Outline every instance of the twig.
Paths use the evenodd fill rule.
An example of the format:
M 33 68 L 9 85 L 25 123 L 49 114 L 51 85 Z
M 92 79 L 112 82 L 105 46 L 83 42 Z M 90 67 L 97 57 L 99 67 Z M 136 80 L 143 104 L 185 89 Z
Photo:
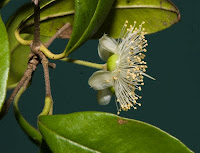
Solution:
M 51 45 L 49 44 L 52 44 L 53 41 L 64 31 L 68 28 L 70 27 L 70 23 L 67 23 L 55 33 L 55 35 L 50 38 L 48 42 L 45 43 L 45 47 L 47 48 Z
M 34 47 L 39 47 L 40 45 L 40 10 L 39 1 L 41 0 L 33 0 L 34 4 L 35 4 L 34 7 L 34 34 L 33 47 L 36 48 Z
M 51 107 L 48 108 L 51 109 L 53 105 L 53 101 L 51 93 L 50 79 L 49 75 L 49 71 L 48 67 L 49 69 L 49 64 L 48 60 L 45 55 L 41 52 L 38 53 L 38 54 L 41 59 L 41 61 L 43 68 L 44 71 L 45 85 L 46 94 L 45 98 L 46 96 L 45 101 L 45 105 L 46 103 L 46 98 L 49 98 L 51 102 Z M 49 109 L 50 114 L 52 114 L 52 110 L 50 111 Z
M 48 96 L 50 98 L 50 102 L 53 103 L 52 97 L 51 94 L 50 80 L 49 75 L 49 68 L 48 70 L 49 65 L 53 67 L 55 67 L 55 64 L 50 64 L 48 60 L 44 54 L 40 51 L 41 42 L 40 41 L 40 10 L 39 1 L 41 0 L 34 0 L 35 7 L 34 8 L 34 37 L 33 44 L 30 45 L 32 51 L 40 57 L 40 60 L 42 64 L 44 72 L 45 84 L 46 93 L 45 100 Z M 51 43 L 50 41 L 49 46 Z
M 2 119 L 7 113 L 10 105 L 16 95 L 20 89 L 24 84 L 24 83 L 27 84 L 28 84 L 28 83 L 31 79 L 33 73 L 36 69 L 39 62 L 37 58 L 38 57 L 32 54 L 32 56 L 31 54 L 32 58 L 33 59 L 29 60 L 28 66 L 23 76 L 16 87 L 13 91 L 11 95 L 6 101 L 3 106 L 2 110 L 0 114 L 0 119 Z
M 47 96 L 51 96 L 50 80 L 49 74 L 48 63 L 49 63 L 45 55 L 41 52 L 38 54 L 41 59 L 41 62 L 43 67 L 45 80 L 46 95 Z
M 54 69 L 56 68 L 56 64 L 54 63 L 48 63 L 48 66 Z

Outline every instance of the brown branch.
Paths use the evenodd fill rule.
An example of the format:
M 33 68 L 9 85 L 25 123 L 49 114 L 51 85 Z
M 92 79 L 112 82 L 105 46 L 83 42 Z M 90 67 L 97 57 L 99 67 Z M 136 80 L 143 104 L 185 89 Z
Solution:
M 57 68 L 56 67 L 56 64 L 54 63 L 48 63 L 48 66 L 53 69 Z
M 44 72 L 45 84 L 46 96 L 47 98 L 47 96 L 51 98 L 51 109 L 49 113 L 50 114 L 52 114 L 53 110 L 53 101 L 51 93 L 50 79 L 49 74 L 49 64 L 50 64 L 48 60 L 45 55 L 41 52 L 38 53 L 38 54 L 41 60 L 41 61 L 43 68 Z
M 67 29 L 70 27 L 70 23 L 67 23 L 55 33 L 55 35 L 50 38 L 48 42 L 45 43 L 45 47 L 47 47 L 48 48 L 57 37 Z
M 31 60 L 29 60 L 28 66 L 23 76 L 16 87 L 15 88 L 10 96 L 6 101 L 3 106 L 2 111 L 0 113 L 0 119 L 2 119 L 7 113 L 10 105 L 16 95 L 22 86 L 24 86 L 24 84 L 28 84 L 32 77 L 33 72 L 35 71 L 39 62 L 37 58 L 38 57 L 34 55 L 30 55 L 32 56 Z
M 43 67 L 45 80 L 46 95 L 47 96 L 51 96 L 50 80 L 49 74 L 48 63 L 49 65 L 48 60 L 45 55 L 41 52 L 39 54 L 40 59 L 41 57 L 41 62 Z
M 34 7 L 34 34 L 33 47 L 36 48 L 34 47 L 39 47 L 40 45 L 40 8 L 39 1 L 41 0 L 33 0 L 34 4 L 35 4 Z

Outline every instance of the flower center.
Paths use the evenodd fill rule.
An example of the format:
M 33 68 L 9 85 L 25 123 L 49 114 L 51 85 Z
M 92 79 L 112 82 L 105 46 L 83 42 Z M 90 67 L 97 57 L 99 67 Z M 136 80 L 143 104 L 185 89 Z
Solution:
M 108 71 L 112 71 L 111 72 L 115 70 L 117 68 L 118 60 L 118 55 L 116 54 L 114 54 L 108 58 L 107 63 L 107 67 Z

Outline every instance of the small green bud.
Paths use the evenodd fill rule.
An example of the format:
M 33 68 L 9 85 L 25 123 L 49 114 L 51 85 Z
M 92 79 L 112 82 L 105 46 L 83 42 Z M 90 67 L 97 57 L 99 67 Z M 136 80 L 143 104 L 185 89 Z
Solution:
M 107 67 L 108 71 L 114 71 L 116 69 L 117 65 L 118 55 L 116 54 L 114 54 L 108 58 L 107 63 Z
M 117 67 L 117 61 L 119 56 L 116 54 L 114 54 L 108 58 L 107 63 L 107 67 L 108 71 L 112 71 L 111 72 L 115 70 Z M 114 94 L 115 92 L 115 90 L 113 86 L 109 88 L 112 93 Z
M 115 94 L 115 90 L 113 86 L 109 88 L 110 91 L 114 94 Z

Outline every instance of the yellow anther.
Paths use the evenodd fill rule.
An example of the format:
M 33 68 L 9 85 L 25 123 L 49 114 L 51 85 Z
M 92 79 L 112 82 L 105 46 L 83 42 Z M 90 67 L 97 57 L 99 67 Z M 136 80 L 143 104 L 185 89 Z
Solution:
M 135 48 L 132 46 L 129 48 L 132 50 Z
M 117 77 L 113 77 L 114 81 L 115 80 L 119 79 Z
M 133 66 L 135 64 L 132 62 L 128 65 Z

